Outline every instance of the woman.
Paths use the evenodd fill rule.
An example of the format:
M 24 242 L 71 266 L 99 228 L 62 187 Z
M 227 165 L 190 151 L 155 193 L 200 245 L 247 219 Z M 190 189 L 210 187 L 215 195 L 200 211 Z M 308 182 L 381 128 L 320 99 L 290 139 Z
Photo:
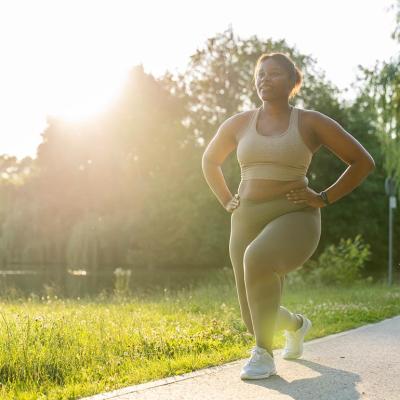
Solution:
M 266 53 L 259 57 L 254 72 L 255 86 L 262 105 L 256 109 L 235 114 L 224 121 L 208 145 L 203 155 L 202 166 L 206 181 L 219 201 L 231 215 L 231 231 L 229 245 L 229 253 L 233 268 L 242 318 L 249 332 L 255 336 L 256 345 L 251 351 L 251 356 L 241 371 L 241 379 L 260 379 L 276 374 L 272 349 L 274 331 L 285 330 L 286 343 L 282 356 L 288 360 L 302 356 L 304 337 L 311 327 L 311 321 L 303 315 L 293 313 L 280 305 L 281 296 L 285 274 L 299 267 L 312 256 L 318 245 L 321 232 L 321 219 L 320 208 L 337 201 L 358 186 L 375 167 L 374 160 L 364 147 L 337 122 L 320 112 L 298 108 L 289 104 L 289 100 L 298 92 L 302 82 L 302 73 L 288 56 L 282 53 Z M 333 184 L 320 193 L 308 186 L 307 171 L 313 155 L 323 144 L 347 164 L 348 168 Z M 220 166 L 235 148 L 241 171 L 241 181 L 237 193 L 233 197 L 226 184 Z

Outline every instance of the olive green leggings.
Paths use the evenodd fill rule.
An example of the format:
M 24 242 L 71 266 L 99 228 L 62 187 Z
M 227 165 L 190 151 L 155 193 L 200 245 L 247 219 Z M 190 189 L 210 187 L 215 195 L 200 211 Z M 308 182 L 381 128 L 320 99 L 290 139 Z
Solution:
M 231 214 L 231 228 L 229 244 L 229 252 L 235 278 L 242 318 L 250 332 L 253 325 L 252 321 L 260 315 L 256 310 L 263 301 L 265 297 L 274 296 L 276 305 L 280 305 L 280 296 L 282 292 L 285 275 L 301 266 L 310 258 L 317 248 L 321 233 L 321 217 L 320 208 L 316 208 L 304 203 L 294 203 L 284 196 L 265 201 L 260 201 L 245 199 L 240 199 L 240 205 Z M 288 312 L 284 307 L 278 307 L 278 321 L 280 313 L 284 314 Z M 249 292 L 259 292 L 249 302 Z M 280 284 L 279 293 L 275 282 Z M 274 286 L 269 286 L 274 279 Z

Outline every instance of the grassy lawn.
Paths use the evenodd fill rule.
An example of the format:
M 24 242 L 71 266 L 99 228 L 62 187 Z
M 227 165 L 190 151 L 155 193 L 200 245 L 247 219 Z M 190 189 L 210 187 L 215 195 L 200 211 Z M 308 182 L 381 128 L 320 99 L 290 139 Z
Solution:
M 73 399 L 186 372 L 246 357 L 255 340 L 247 333 L 241 318 L 232 275 L 226 272 L 209 278 L 208 283 L 175 291 L 159 290 L 154 294 L 143 294 L 121 299 L 99 297 L 94 299 L 60 299 L 54 298 L 6 300 L 1 300 L 0 325 L 0 399 Z M 400 314 L 400 286 L 373 285 L 348 288 L 327 288 L 285 289 L 281 303 L 292 311 L 305 313 L 314 323 L 307 340 L 338 332 Z M 284 338 L 281 332 L 275 336 L 275 348 L 283 348 Z

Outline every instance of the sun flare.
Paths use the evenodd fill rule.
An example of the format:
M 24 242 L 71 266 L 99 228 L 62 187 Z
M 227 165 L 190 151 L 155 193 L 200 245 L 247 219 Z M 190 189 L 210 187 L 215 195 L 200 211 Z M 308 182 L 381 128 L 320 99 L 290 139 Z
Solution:
M 58 79 L 48 90 L 51 94 L 51 107 L 49 107 L 49 114 L 54 115 L 69 121 L 77 121 L 86 119 L 99 114 L 107 109 L 117 97 L 121 90 L 127 75 L 128 71 L 123 69 L 107 68 L 100 69 L 94 65 L 90 68 L 80 66 L 80 70 L 73 71 L 67 68 L 63 71 L 64 78 Z

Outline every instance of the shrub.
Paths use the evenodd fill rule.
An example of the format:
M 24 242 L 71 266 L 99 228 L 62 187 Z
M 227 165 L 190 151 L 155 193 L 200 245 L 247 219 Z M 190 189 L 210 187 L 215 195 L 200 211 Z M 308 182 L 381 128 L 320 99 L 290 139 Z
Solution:
M 341 238 L 338 245 L 328 245 L 320 255 L 317 261 L 313 260 L 309 260 L 300 268 L 288 274 L 287 279 L 289 285 L 303 286 L 312 284 L 321 285 L 337 285 L 348 286 L 363 281 L 361 273 L 366 261 L 370 259 L 371 253 L 369 244 L 364 243 L 360 233 L 352 241 L 351 237 L 347 239 Z M 366 281 L 371 282 L 370 276 Z

